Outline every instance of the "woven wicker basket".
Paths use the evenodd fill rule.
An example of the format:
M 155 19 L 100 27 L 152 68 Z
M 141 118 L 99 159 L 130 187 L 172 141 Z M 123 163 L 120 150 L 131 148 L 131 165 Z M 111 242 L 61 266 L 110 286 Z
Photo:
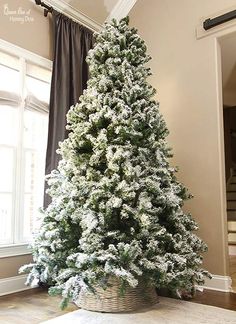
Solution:
M 90 311 L 107 312 L 113 313 L 118 312 L 125 312 L 132 311 L 153 305 L 158 302 L 158 297 L 154 287 L 149 287 L 142 281 L 139 282 L 138 286 L 134 288 L 128 286 L 124 295 L 121 295 L 119 289 L 119 281 L 114 277 L 109 280 L 110 286 L 105 290 L 100 287 L 96 288 L 97 293 L 95 294 L 82 290 L 76 303 L 77 306 L 83 309 L 90 310 Z

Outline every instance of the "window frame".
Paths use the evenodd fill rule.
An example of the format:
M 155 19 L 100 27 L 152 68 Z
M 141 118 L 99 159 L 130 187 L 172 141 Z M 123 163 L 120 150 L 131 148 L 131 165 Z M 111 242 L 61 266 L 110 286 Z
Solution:
M 25 90 L 26 65 L 28 61 L 29 62 L 52 71 L 52 61 L 20 47 L 6 41 L 0 38 L 0 50 L 10 54 L 10 55 L 17 56 L 20 60 L 20 73 L 21 77 L 20 90 L 21 98 L 25 97 L 24 96 Z M 16 256 L 20 255 L 31 254 L 31 250 L 29 248 L 27 243 L 10 243 L 12 244 L 0 245 L 0 258 Z M 19 220 L 22 215 L 22 210 L 20 210 L 20 206 L 18 202 L 12 206 L 17 209 L 13 213 L 12 231 L 14 231 L 15 235 L 19 240 L 22 234 L 22 222 Z M 21 135 L 23 131 L 23 116 L 25 107 L 24 100 L 21 100 L 21 103 L 19 107 L 19 124 Z M 14 190 L 13 195 L 14 200 L 18 194 L 23 195 L 22 188 L 20 180 L 15 177 L 14 182 L 16 181 Z M 14 174 L 20 171 L 22 175 L 20 179 L 23 179 L 24 165 L 22 165 L 22 156 L 16 163 L 16 170 L 14 170 Z M 22 148 L 23 142 L 17 145 L 16 150 L 19 150 L 18 154 L 22 154 L 23 152 Z M 15 213 L 19 213 L 19 217 L 15 217 Z M 17 154 L 17 152 L 14 153 Z

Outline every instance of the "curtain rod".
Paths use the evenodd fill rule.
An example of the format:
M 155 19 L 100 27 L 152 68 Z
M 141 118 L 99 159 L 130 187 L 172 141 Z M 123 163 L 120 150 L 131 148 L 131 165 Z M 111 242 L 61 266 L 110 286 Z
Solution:
M 40 6 L 44 7 L 44 15 L 46 18 L 49 12 L 52 13 L 53 9 L 53 8 L 52 6 L 48 6 L 47 4 L 40 0 L 35 0 L 36 5 L 40 5 Z
M 203 23 L 203 28 L 206 30 L 208 30 L 214 27 L 229 21 L 236 18 L 236 10 L 234 10 L 227 13 L 211 19 L 210 18 L 206 19 Z

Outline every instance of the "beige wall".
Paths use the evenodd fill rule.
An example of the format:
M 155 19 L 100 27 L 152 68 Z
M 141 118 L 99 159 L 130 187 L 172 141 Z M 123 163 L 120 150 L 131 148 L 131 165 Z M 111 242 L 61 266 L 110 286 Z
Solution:
M 43 14 L 43 10 L 40 6 L 36 6 L 32 1 L 28 0 L 0 0 L 0 38 L 26 49 L 46 58 L 51 59 L 52 57 L 52 51 L 50 13 L 46 19 Z M 4 8 L 7 4 L 8 9 Z M 18 21 L 24 19 L 24 22 Z M 11 14 L 14 10 L 16 13 Z
M 220 44 L 221 44 L 222 66 L 222 71 L 223 93 L 223 101 L 225 106 L 236 106 L 236 93 L 235 89 L 236 81 L 236 55 L 235 57 L 236 49 L 236 33 L 230 33 L 221 39 Z
M 0 38 L 44 57 L 50 59 L 52 58 L 51 37 L 51 29 L 50 18 L 45 18 L 43 15 L 43 10 L 39 7 L 29 0 L 0 0 Z M 23 255 L 25 256 L 20 256 L 5 258 L 0 258 L 0 279 L 3 278 L 17 275 L 20 266 L 31 261 L 31 255 Z M 26 16 L 33 20 L 32 22 L 27 22 L 21 23 L 18 21 L 10 21 L 10 16 L 21 18 Z M 29 11 L 28 14 L 12 15 L 11 16 L 10 11 L 18 11 L 19 9 L 22 13 L 22 10 Z M 4 4 L 8 4 L 8 16 L 4 8 Z
M 19 275 L 18 274 L 18 270 L 22 265 L 27 264 L 32 262 L 32 256 L 30 255 L 21 255 L 23 256 L 18 256 L 6 258 L 1 258 L 0 261 L 0 279 L 10 277 Z
M 200 225 L 199 235 L 207 242 L 209 250 L 204 259 L 204 266 L 214 274 L 223 275 L 228 274 L 228 265 L 226 243 L 226 221 L 224 183 L 224 166 L 221 135 L 223 131 L 223 110 L 218 104 L 217 69 L 215 38 L 216 34 L 196 40 L 196 28 L 202 17 L 214 14 L 220 11 L 229 9 L 236 4 L 234 0 L 151 0 L 138 0 L 130 14 L 131 24 L 138 28 L 140 35 L 146 40 L 148 51 L 153 58 L 150 64 L 152 69 L 153 75 L 150 81 L 157 90 L 160 107 L 171 133 L 168 140 L 173 148 L 174 155 L 173 164 L 180 166 L 179 178 L 189 189 L 195 198 L 185 204 L 185 209 L 190 211 Z

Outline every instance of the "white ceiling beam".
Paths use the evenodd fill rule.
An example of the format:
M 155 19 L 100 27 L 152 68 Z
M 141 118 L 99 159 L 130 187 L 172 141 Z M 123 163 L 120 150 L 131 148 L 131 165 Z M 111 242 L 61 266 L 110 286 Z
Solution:
M 81 24 L 94 31 L 99 31 L 103 28 L 102 24 L 97 23 L 97 22 L 63 0 L 44 0 L 44 1 L 47 5 L 51 6 L 57 11 L 62 13 L 73 20 Z M 119 20 L 128 15 L 131 10 L 137 1 L 138 0 L 119 0 L 111 11 L 107 18 L 106 19 L 107 23 L 113 19 Z M 35 2 L 36 1 L 32 0 L 31 1 L 35 3 Z
M 51 6 L 57 11 L 62 13 L 73 20 L 73 21 L 77 22 L 94 31 L 99 31 L 102 29 L 102 25 L 98 23 L 77 9 L 72 6 L 68 3 L 62 0 L 43 0 L 47 5 Z M 36 1 L 32 0 L 31 1 L 35 3 L 35 2 Z
M 137 1 L 138 0 L 119 0 L 110 13 L 106 20 L 108 22 L 112 20 L 113 19 L 119 20 L 127 16 Z

